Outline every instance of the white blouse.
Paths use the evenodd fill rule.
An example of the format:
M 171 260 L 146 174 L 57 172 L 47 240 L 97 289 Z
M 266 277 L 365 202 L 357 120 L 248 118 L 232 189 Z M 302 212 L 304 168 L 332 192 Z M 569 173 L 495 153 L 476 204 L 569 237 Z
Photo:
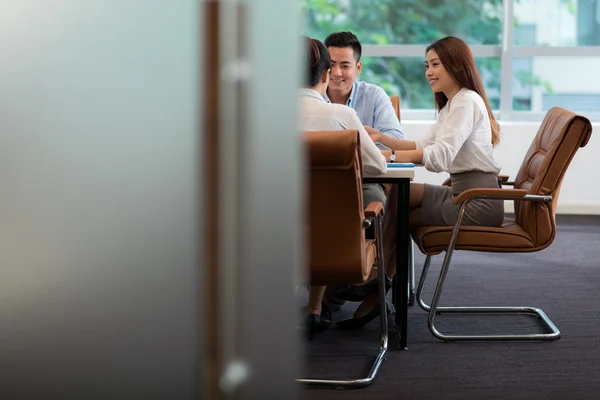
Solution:
M 311 89 L 299 89 L 299 103 L 300 107 L 299 120 L 299 127 L 301 131 L 334 130 L 338 130 L 355 129 L 359 131 L 359 136 L 361 152 L 363 176 L 373 176 L 384 174 L 387 169 L 386 159 L 369 136 L 354 110 L 346 105 L 327 103 L 319 93 Z
M 498 174 L 500 170 L 499 164 L 495 161 L 491 139 L 492 134 L 489 117 L 483 99 L 475 92 L 463 87 L 439 112 L 437 120 L 427 135 L 416 141 L 416 149 L 423 149 L 423 164 L 427 170 L 434 172 L 442 172 L 457 173 L 474 170 Z

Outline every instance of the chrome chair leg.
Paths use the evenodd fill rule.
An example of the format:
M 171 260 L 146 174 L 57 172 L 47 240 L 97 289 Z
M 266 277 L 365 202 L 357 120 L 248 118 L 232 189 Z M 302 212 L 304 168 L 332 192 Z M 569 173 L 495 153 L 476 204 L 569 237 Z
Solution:
M 425 280 L 430 266 L 431 256 L 427 256 L 417 290 L 417 300 L 422 309 L 428 312 L 428 327 L 432 334 L 439 339 L 445 341 L 480 340 L 556 340 L 560 338 L 560 332 L 556 326 L 540 308 L 523 306 L 517 307 L 500 307 L 496 306 L 484 307 L 469 307 L 439 306 L 443 285 L 446 278 L 465 210 L 469 200 L 465 200 L 460 209 L 458 219 L 453 229 L 451 238 L 447 249 L 433 296 L 431 305 L 427 305 L 422 298 L 422 292 Z M 435 315 L 443 313 L 478 314 L 505 314 L 532 315 L 539 318 L 550 333 L 508 334 L 483 334 L 477 335 L 455 334 L 443 334 L 434 326 Z
M 422 292 L 427 275 L 428 274 L 432 256 L 431 255 L 427 255 L 422 271 L 420 279 L 417 287 L 416 296 L 417 302 L 422 309 L 427 312 L 430 310 L 430 306 L 426 304 L 423 300 L 422 296 Z
M 351 380 L 323 379 L 296 379 L 296 381 L 307 385 L 326 386 L 330 386 L 340 388 L 358 388 L 370 385 L 378 374 L 381 365 L 385 359 L 388 347 L 388 329 L 385 284 L 385 268 L 383 255 L 382 234 L 382 221 L 379 215 L 376 219 L 376 238 L 379 264 L 378 271 L 378 283 L 380 314 L 380 345 L 379 352 L 376 357 L 367 376 L 362 378 Z
M 410 258 L 410 262 L 409 285 L 409 294 L 408 305 L 413 307 L 415 299 L 415 274 L 414 251 L 414 242 L 411 238 L 410 243 L 409 253 Z

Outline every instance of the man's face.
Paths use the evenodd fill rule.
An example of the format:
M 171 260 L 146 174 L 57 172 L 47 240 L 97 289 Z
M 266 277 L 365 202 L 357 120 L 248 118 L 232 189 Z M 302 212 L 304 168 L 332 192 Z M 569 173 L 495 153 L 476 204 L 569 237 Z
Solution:
M 349 93 L 357 76 L 361 72 L 362 66 L 361 61 L 357 61 L 353 50 L 351 47 L 338 48 L 340 47 L 329 47 L 328 50 L 332 61 L 330 77 L 331 77 L 328 88 L 328 91 L 335 91 L 344 94 Z

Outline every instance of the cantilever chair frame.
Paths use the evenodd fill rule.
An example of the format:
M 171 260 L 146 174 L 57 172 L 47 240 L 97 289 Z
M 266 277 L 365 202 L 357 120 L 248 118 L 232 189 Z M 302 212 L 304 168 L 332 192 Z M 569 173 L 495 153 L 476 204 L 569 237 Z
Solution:
M 552 203 L 552 196 L 546 195 L 528 195 L 523 192 L 523 196 L 480 196 L 476 195 L 467 199 L 461 204 L 457 221 L 453 228 L 451 236 L 433 296 L 431 305 L 427 305 L 423 300 L 422 295 L 425 280 L 429 271 L 432 255 L 427 255 L 417 289 L 416 296 L 418 304 L 423 310 L 428 311 L 428 326 L 432 334 L 440 340 L 448 341 L 469 340 L 555 340 L 560 338 L 560 332 L 556 326 L 547 316 L 543 310 L 533 307 L 471 307 L 439 306 L 443 285 L 447 274 L 466 208 L 473 199 L 486 199 L 507 200 L 528 201 Z M 477 313 L 502 314 L 522 314 L 533 315 L 539 318 L 550 331 L 550 333 L 540 334 L 516 334 L 494 335 L 454 335 L 441 333 L 434 325 L 435 316 L 440 313 L 458 313 L 462 314 Z
M 383 214 L 383 205 L 379 202 L 373 202 L 367 205 L 364 211 L 362 225 L 363 231 L 374 224 L 375 230 L 376 258 L 373 268 L 377 268 L 377 272 L 380 314 L 380 344 L 378 353 L 373 363 L 367 376 L 355 379 L 348 380 L 336 379 L 324 379 L 302 378 L 296 379 L 296 381 L 307 385 L 326 386 L 341 388 L 360 388 L 370 385 L 376 377 L 382 364 L 385 359 L 388 348 L 388 324 L 385 294 L 385 267 L 384 263 L 382 238 Z M 362 176 L 362 165 L 360 154 L 360 145 L 358 132 L 354 131 L 357 145 L 356 150 L 358 157 L 358 173 Z M 359 190 L 359 196 L 362 196 L 362 190 Z M 358 179 L 357 184 L 363 180 Z
M 385 269 L 382 256 L 383 254 L 383 248 L 381 240 L 382 236 L 382 220 L 379 215 L 366 217 L 363 227 L 368 228 L 374 223 L 376 227 L 377 256 L 378 284 L 380 311 L 380 344 L 379 351 L 375 359 L 367 376 L 362 378 L 349 380 L 333 379 L 320 379 L 304 378 L 296 379 L 296 381 L 304 384 L 318 386 L 332 386 L 338 388 L 359 388 L 367 386 L 373 382 L 377 375 L 381 365 L 385 359 L 388 348 L 388 329 L 387 314 L 385 296 Z
M 506 252 L 525 252 L 538 251 L 550 245 L 554 239 L 555 225 L 554 221 L 556 201 L 564 175 L 578 148 L 583 147 L 587 144 L 591 135 L 591 124 L 588 119 L 566 110 L 554 107 L 547 113 L 528 153 L 531 158 L 537 153 L 530 154 L 535 143 L 541 143 L 544 138 L 543 130 L 548 124 L 553 129 L 562 124 L 559 145 L 566 143 L 566 139 L 576 120 L 584 123 L 581 131 L 572 133 L 574 140 L 561 151 L 566 152 L 573 144 L 578 145 L 568 153 L 566 157 L 561 158 L 565 164 L 554 169 L 554 173 L 559 172 L 555 182 L 545 190 L 550 193 L 540 193 L 528 194 L 529 189 L 520 188 L 502 189 L 502 185 L 515 185 L 515 182 L 507 182 L 507 177 L 499 176 L 499 189 L 470 189 L 462 193 L 454 201 L 460 206 L 457 220 L 451 231 L 451 235 L 447 245 L 442 246 L 441 250 L 446 252 L 430 306 L 423 301 L 422 293 L 425 280 L 429 271 L 432 255 L 440 252 L 440 247 L 427 249 L 424 243 L 420 242 L 421 247 L 427 255 L 419 282 L 416 295 L 419 306 L 428 312 L 428 326 L 431 332 L 436 338 L 446 341 L 477 340 L 556 340 L 560 338 L 560 332 L 556 326 L 541 309 L 533 307 L 471 307 L 439 306 L 443 286 L 456 245 L 465 211 L 470 202 L 477 199 L 514 200 L 516 209 L 518 202 L 535 202 L 547 204 L 547 211 L 551 212 L 552 230 L 552 235 L 536 246 L 521 250 L 505 249 Z M 439 331 L 434 324 L 435 316 L 442 313 L 481 314 L 517 314 L 537 316 L 549 333 L 495 334 L 468 335 L 464 334 L 446 334 Z M 523 164 L 517 178 L 521 175 L 524 168 Z M 560 146 L 551 154 L 556 155 Z

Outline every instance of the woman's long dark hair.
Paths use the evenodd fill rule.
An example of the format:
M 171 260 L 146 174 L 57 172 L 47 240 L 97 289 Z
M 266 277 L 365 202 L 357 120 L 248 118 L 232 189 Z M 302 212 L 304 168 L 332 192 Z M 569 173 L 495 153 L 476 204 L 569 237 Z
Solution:
M 500 130 L 499 125 L 494 116 L 485 93 L 484 86 L 471 51 L 467 44 L 463 40 L 450 36 L 441 39 L 428 46 L 426 50 L 426 54 L 431 50 L 435 51 L 445 69 L 459 86 L 472 90 L 479 94 L 484 101 L 489 117 L 492 133 L 492 145 L 494 146 L 500 142 Z M 443 92 L 439 92 L 435 94 L 436 105 L 439 111 L 447 104 L 448 100 L 447 96 Z
M 328 50 L 321 41 L 307 37 L 305 37 L 306 47 L 306 60 L 308 70 L 305 84 L 309 87 L 313 87 L 318 84 L 324 72 L 331 68 L 331 59 Z

